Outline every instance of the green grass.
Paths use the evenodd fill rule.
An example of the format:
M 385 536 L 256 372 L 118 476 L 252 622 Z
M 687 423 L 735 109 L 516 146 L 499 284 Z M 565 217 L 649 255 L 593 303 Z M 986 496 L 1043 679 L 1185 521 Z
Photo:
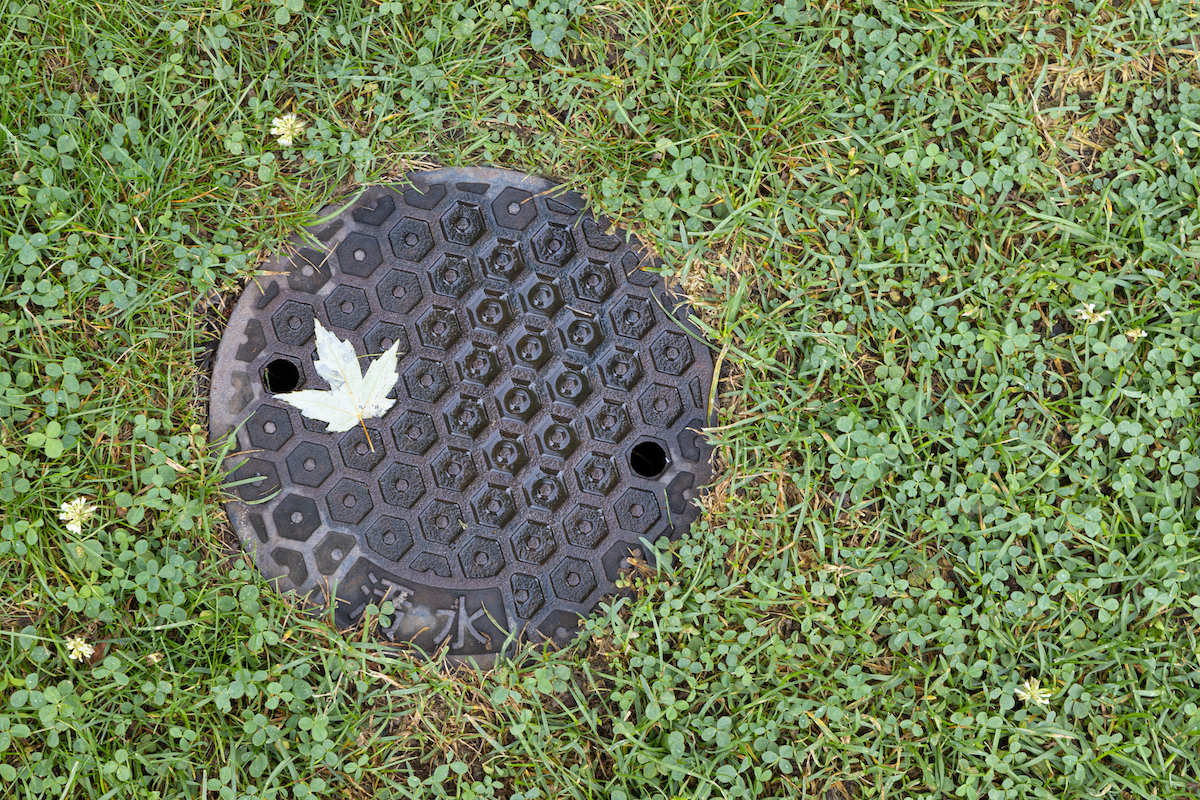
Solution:
M 317 0 L 16 3 L 0 11 L 0 455 L 0 795 L 22 798 L 580 798 L 858 797 L 1075 798 L 1193 797 L 1200 789 L 1200 569 L 1197 533 L 1200 216 L 1200 8 L 1195 3 L 851 2 L 323 2 Z M 723 468 L 701 523 L 571 648 L 479 674 L 417 662 L 305 616 L 264 586 L 228 545 L 215 452 L 206 445 L 201 349 L 259 259 L 324 202 L 416 166 L 487 163 L 536 172 L 571 183 L 658 249 L 694 299 L 723 370 L 715 440 Z M 273 117 L 295 110 L 311 127 L 292 149 L 280 149 L 268 132 Z M 77 536 L 58 519 L 59 504 L 83 494 L 99 508 Z M 96 646 L 91 659 L 69 660 L 65 641 L 78 635 Z M 1044 706 L 1017 694 L 1033 678 L 1050 693 Z M 1105 316 L 1094 325 L 1079 318 L 1086 303 Z

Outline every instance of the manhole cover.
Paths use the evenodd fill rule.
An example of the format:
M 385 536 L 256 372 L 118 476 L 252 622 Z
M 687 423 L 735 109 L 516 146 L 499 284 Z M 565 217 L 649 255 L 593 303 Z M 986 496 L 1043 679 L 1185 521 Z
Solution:
M 336 619 L 342 626 L 358 622 L 368 604 L 392 600 L 397 610 L 383 636 L 431 652 L 445 645 L 450 658 L 495 656 L 511 630 L 531 639 L 566 641 L 607 593 L 640 543 L 684 529 L 698 513 L 691 497 L 710 477 L 709 448 L 699 434 L 712 378 L 711 354 L 671 318 L 684 319 L 687 311 L 657 276 L 639 269 L 641 254 L 584 208 L 582 198 L 540 178 L 494 169 L 446 169 L 411 175 L 414 187 L 373 187 L 331 220 L 312 229 L 315 239 L 272 261 L 239 299 L 219 348 L 209 397 L 213 440 L 237 427 L 237 452 L 228 460 L 240 499 L 227 506 L 233 526 L 265 576 L 321 603 L 336 588 Z M 300 389 L 329 389 L 314 367 L 314 320 L 353 346 L 364 367 L 397 341 L 401 358 L 390 411 L 344 433 L 334 433 L 272 395 Z

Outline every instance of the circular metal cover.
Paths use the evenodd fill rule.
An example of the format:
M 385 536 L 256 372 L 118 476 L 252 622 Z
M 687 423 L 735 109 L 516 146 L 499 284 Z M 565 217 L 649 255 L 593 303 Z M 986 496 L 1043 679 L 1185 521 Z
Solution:
M 216 442 L 236 430 L 236 443 L 228 460 L 237 497 L 226 506 L 233 526 L 263 575 L 319 603 L 336 595 L 335 621 L 346 627 L 360 620 L 368 604 L 390 600 L 396 608 L 383 637 L 486 663 L 502 650 L 508 634 L 564 643 L 607 593 L 640 543 L 683 531 L 699 513 L 691 498 L 711 478 L 710 449 L 700 434 L 712 377 L 712 356 L 686 327 L 687 310 L 659 277 L 641 269 L 642 254 L 585 208 L 581 197 L 541 178 L 502 170 L 472 168 L 413 173 L 405 185 L 373 187 L 318 226 L 290 253 L 273 258 L 241 296 L 220 343 L 210 390 L 210 437 Z M 314 320 L 353 345 L 364 366 L 398 340 L 401 355 L 391 410 L 344 433 L 333 433 L 272 395 L 284 390 L 329 388 L 314 368 Z

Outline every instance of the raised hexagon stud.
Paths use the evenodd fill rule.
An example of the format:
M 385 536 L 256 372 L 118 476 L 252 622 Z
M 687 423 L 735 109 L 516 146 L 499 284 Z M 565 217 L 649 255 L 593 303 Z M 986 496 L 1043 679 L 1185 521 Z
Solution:
M 443 233 L 447 241 L 466 246 L 472 245 L 483 233 L 485 229 L 482 214 L 477 206 L 461 201 L 457 201 L 443 214 L 440 220 Z
M 461 509 L 457 504 L 440 500 L 434 500 L 425 507 L 419 516 L 419 520 L 422 532 L 426 540 L 443 544 L 450 544 L 462 533 L 466 526 L 463 518 Z
M 583 370 L 564 367 L 555 371 L 550 377 L 549 384 L 555 400 L 564 403 L 574 406 L 579 406 L 589 397 L 591 390 L 590 382 Z
M 314 324 L 315 314 L 312 306 L 288 299 L 272 316 L 272 324 L 278 339 L 285 344 L 296 345 L 303 345 L 314 336 Z
M 593 409 L 588 419 L 593 438 L 599 441 L 613 444 L 617 443 L 633 429 L 628 412 L 623 405 L 606 400 Z
M 597 453 L 589 453 L 576 467 L 576 475 L 581 489 L 587 493 L 600 496 L 607 495 L 620 482 L 620 474 L 614 461 L 610 456 Z
M 461 336 L 462 331 L 456 315 L 452 310 L 434 307 L 429 309 L 417 324 L 418 335 L 425 346 L 436 349 L 448 350 L 458 341 Z
M 655 494 L 649 491 L 641 489 L 629 489 L 621 497 L 614 506 L 614 510 L 619 526 L 626 531 L 641 535 L 647 533 L 650 529 L 661 517 L 661 510 L 659 502 Z
M 294 291 L 314 294 L 318 292 L 331 277 L 331 271 L 326 254 L 309 248 L 301 248 L 297 254 L 292 258 L 286 268 L 289 287 Z
M 566 489 L 562 481 L 557 475 L 543 472 L 531 478 L 526 487 L 526 492 L 531 505 L 550 511 L 556 511 L 567 498 Z
M 365 336 L 364 341 L 367 355 L 375 357 L 389 349 L 394 343 L 399 342 L 398 352 L 401 356 L 411 350 L 407 332 L 404 327 L 396 323 L 383 321 L 375 324 Z
M 641 297 L 627 296 L 617 302 L 610 312 L 614 331 L 621 336 L 632 339 L 639 340 L 649 332 L 654 324 L 654 316 L 650 301 Z
M 333 473 L 334 465 L 328 449 L 321 445 L 310 442 L 301 442 L 290 452 L 285 461 L 289 475 L 294 483 L 314 488 L 318 487 Z
M 504 295 L 488 293 L 483 296 L 474 306 L 471 310 L 471 318 L 477 329 L 482 329 L 495 334 L 499 334 L 511 323 L 513 318 L 508 300 Z
M 647 424 L 658 427 L 668 428 L 675 423 L 682 414 L 683 408 L 681 397 L 677 388 L 661 384 L 653 384 L 646 389 L 637 401 L 642 417 Z
M 539 280 L 535 282 L 526 289 L 523 295 L 524 304 L 528 312 L 550 318 L 564 305 L 561 291 L 556 281 L 540 276 Z
M 447 429 L 451 434 L 473 439 L 479 435 L 488 425 L 488 417 L 485 404 L 479 399 L 461 394 L 459 398 L 445 415 Z
M 353 232 L 348 235 L 336 249 L 338 265 L 343 273 L 361 277 L 368 277 L 381 265 L 383 258 L 378 241 L 375 237 L 366 235 L 358 232 Z
M 247 458 L 233 473 L 231 482 L 239 484 L 235 489 L 241 497 L 248 502 L 254 502 L 268 498 L 280 490 L 281 484 L 276 466 L 270 461 L 254 458 Z
M 270 451 L 279 451 L 293 435 L 293 429 L 287 411 L 278 407 L 267 405 L 261 405 L 246 423 L 246 428 L 252 443 L 258 449 Z
M 412 399 L 429 403 L 436 402 L 449 387 L 450 383 L 444 367 L 441 362 L 433 361 L 429 359 L 421 358 L 411 365 L 404 375 L 404 380 L 409 394 Z
M 463 380 L 482 386 L 488 386 L 500 371 L 499 362 L 494 352 L 488 347 L 478 345 L 471 349 L 457 366 Z
M 497 403 L 501 413 L 504 417 L 522 422 L 526 422 L 534 416 L 541 407 L 540 402 L 532 386 L 517 383 L 511 378 L 507 378 L 500 384 L 496 397 Z
M 532 193 L 512 187 L 506 187 L 491 204 L 492 211 L 498 225 L 513 230 L 524 230 L 536 217 L 538 213 Z
M 596 303 L 602 302 L 610 296 L 616 287 L 616 283 L 610 266 L 606 262 L 590 260 L 583 269 L 577 271 L 572 277 L 575 293 L 580 299 Z
M 518 560 L 529 564 L 538 565 L 543 564 L 555 553 L 557 549 L 553 534 L 549 526 L 541 523 L 531 521 L 524 524 L 512 539 L 513 550 Z
M 645 372 L 636 353 L 620 350 L 616 350 L 601 364 L 601 375 L 605 385 L 610 388 L 622 391 L 628 391 L 634 388 Z
M 481 536 L 476 536 L 471 538 L 459 553 L 459 559 L 464 576 L 468 578 L 480 578 L 491 577 L 499 573 L 504 567 L 506 562 L 499 544 L 496 540 Z
M 686 335 L 675 331 L 666 331 L 655 340 L 651 348 L 651 355 L 657 370 L 665 374 L 676 376 L 682 375 L 694 361 L 694 356 L 691 345 Z
M 339 441 L 339 448 L 344 464 L 351 469 L 369 472 L 377 466 L 386 455 L 383 437 L 375 427 L 368 427 L 366 433 L 361 425 L 351 429 L 342 435 Z
M 572 421 L 551 420 L 536 432 L 536 436 L 540 449 L 543 454 L 565 459 L 572 453 L 578 444 L 579 438 Z
M 421 301 L 423 294 L 417 275 L 406 270 L 394 269 L 388 272 L 380 282 L 376 284 L 376 292 L 381 305 L 385 310 L 400 314 L 406 314 Z
M 484 445 L 483 449 L 490 468 L 512 475 L 517 474 L 528 460 L 526 450 L 520 438 L 502 433 L 495 433 Z
M 426 490 L 425 484 L 418 466 L 410 464 L 394 462 L 386 468 L 379 479 L 380 490 L 384 500 L 388 504 L 404 508 L 411 508 L 424 494 Z
M 515 364 L 533 369 L 539 368 L 551 357 L 552 353 L 549 343 L 544 333 L 526 328 L 518 331 L 510 338 L 508 349 Z
M 473 502 L 473 506 L 477 520 L 483 525 L 494 528 L 502 528 L 512 519 L 516 512 L 514 500 L 509 489 L 501 486 L 493 486 L 489 485 L 482 490 Z
M 603 341 L 603 335 L 599 325 L 595 320 L 586 318 L 573 318 L 566 322 L 561 329 L 562 337 L 564 344 L 568 349 L 588 354 L 592 353 Z
M 435 293 L 446 297 L 461 298 L 475 286 L 476 282 L 468 260 L 460 256 L 448 253 L 430 272 L 430 281 Z
M 439 487 L 450 491 L 461 492 L 475 479 L 477 472 L 475 465 L 470 453 L 466 450 L 448 449 L 435 457 L 431 465 L 434 481 Z
M 393 438 L 399 450 L 415 455 L 423 455 L 437 438 L 437 432 L 433 419 L 427 414 L 410 410 L 403 413 L 391 427 Z
M 573 557 L 564 557 L 555 567 L 551 573 L 550 580 L 555 594 L 564 601 L 576 603 L 583 603 L 590 594 L 598 586 L 593 570 L 588 562 Z
M 373 510 L 373 504 L 368 487 L 361 482 L 348 478 L 342 478 L 333 488 L 325 498 L 332 518 L 337 521 L 348 524 L 358 524 Z
M 343 284 L 336 287 L 325 299 L 324 304 L 327 316 L 332 326 L 346 330 L 354 330 L 358 328 L 370 313 L 370 305 L 365 291 L 359 288 Z
M 552 222 L 547 223 L 534 234 L 531 241 L 532 247 L 536 258 L 544 264 L 556 267 L 564 267 L 577 252 L 576 246 L 571 229 L 567 226 Z
M 499 240 L 497 244 L 489 251 L 482 261 L 485 272 L 490 276 L 502 279 L 511 283 L 519 276 L 524 267 L 524 259 L 517 243 L 507 240 Z
M 564 524 L 564 528 L 568 542 L 575 546 L 591 549 L 596 548 L 609 534 L 608 525 L 600 509 L 584 505 L 580 505 L 569 514 Z
M 383 516 L 369 528 L 365 536 L 368 548 L 384 558 L 397 563 L 413 547 L 413 540 L 408 523 L 404 520 L 391 517 Z M 395 596 L 388 599 L 399 600 Z
M 320 516 L 314 500 L 300 495 L 290 494 L 277 506 L 272 514 L 278 534 L 285 538 L 297 541 L 306 541 L 321 524 Z
M 391 231 L 388 236 L 391 247 L 397 258 L 412 262 L 420 262 L 434 246 L 433 236 L 427 223 L 422 220 L 410 217 L 404 217 Z

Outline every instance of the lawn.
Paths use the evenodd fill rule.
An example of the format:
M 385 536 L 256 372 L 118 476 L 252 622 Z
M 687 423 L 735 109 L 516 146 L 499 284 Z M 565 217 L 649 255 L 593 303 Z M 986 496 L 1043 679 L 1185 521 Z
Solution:
M 4 2 L 0 30 L 0 796 L 19 798 L 512 798 L 1056 798 L 1195 797 L 1200 791 L 1200 551 L 1198 545 L 1200 302 L 1200 7 L 1194 2 L 951 2 L 567 0 L 163 0 Z M 217 450 L 207 445 L 206 395 L 212 340 L 258 262 L 325 203 L 416 168 L 493 164 L 563 180 L 644 239 L 693 299 L 719 366 L 718 473 L 701 519 L 568 647 L 478 672 L 420 661 L 373 642 L 369 625 L 341 633 L 270 589 L 231 545 Z M 270 134 L 273 120 L 292 112 L 306 125 L 289 147 Z M 78 526 L 60 518 L 63 503 L 83 500 Z

